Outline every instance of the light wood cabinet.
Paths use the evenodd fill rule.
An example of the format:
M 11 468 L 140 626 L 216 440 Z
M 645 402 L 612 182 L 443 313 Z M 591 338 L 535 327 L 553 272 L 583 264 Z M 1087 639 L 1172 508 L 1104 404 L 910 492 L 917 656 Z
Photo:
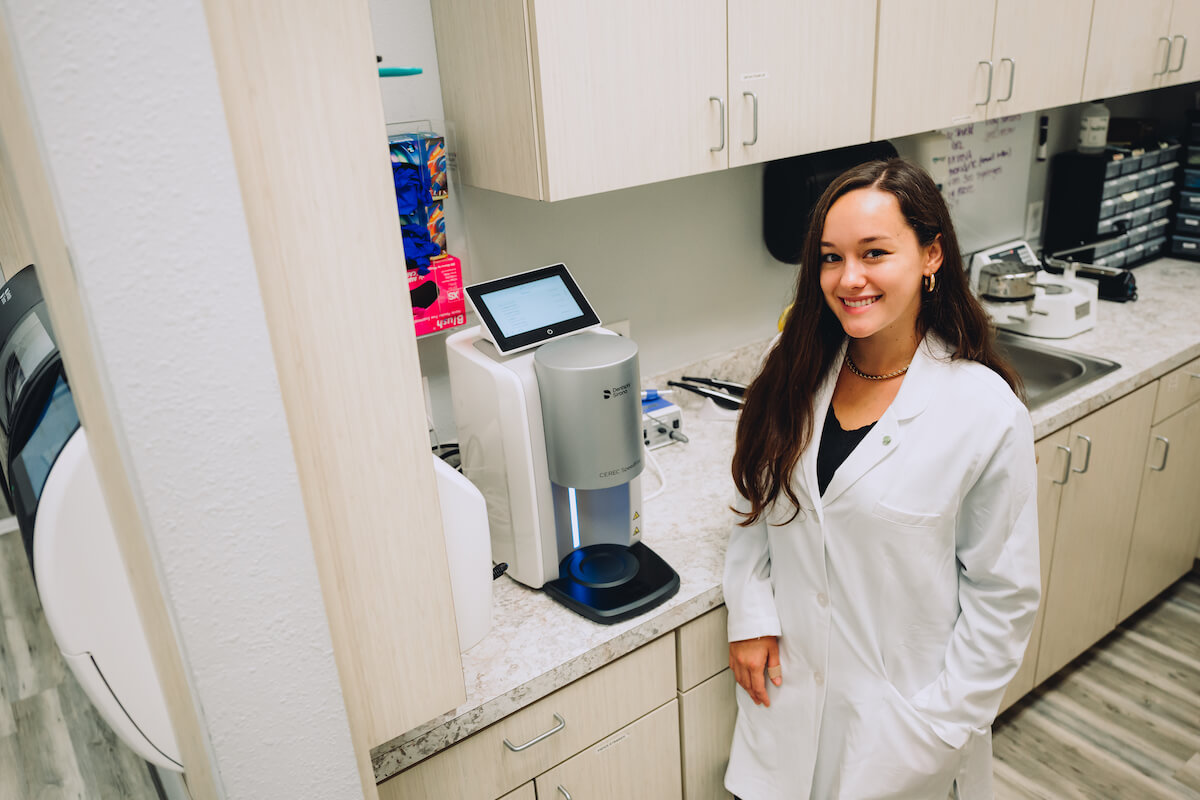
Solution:
M 682 797 L 679 751 L 679 716 L 677 701 L 673 700 L 646 716 L 536 778 L 535 782 L 538 798 L 560 800 L 607 800 L 611 798 L 622 798 L 626 800 L 677 800 Z
M 536 800 L 535 782 L 531 781 L 519 788 L 503 796 L 500 800 Z
M 1200 45 L 1200 5 L 1192 0 L 1176 0 L 1173 4 L 1170 27 L 1168 33 L 1172 43 L 1167 73 L 1162 77 L 1163 85 L 1175 85 L 1200 80 L 1200 53 L 1193 52 L 1189 57 L 1187 50 L 1189 41 L 1194 45 Z
M 878 140 L 985 119 L 989 97 L 989 81 L 995 82 L 994 69 L 986 65 L 991 59 L 995 0 L 927 0 L 919 3 L 902 0 L 880 0 L 873 139 Z
M 517 787 L 675 697 L 675 638 L 668 634 L 486 728 L 458 744 L 423 761 L 378 786 L 380 800 L 416 800 L 420 798 L 444 797 L 459 800 L 492 800 Z M 678 775 L 678 734 L 673 745 L 676 756 L 674 772 Z M 552 731 L 534 745 L 524 745 Z M 663 752 L 664 745 L 656 745 L 655 752 Z
M 992 117 L 1024 113 L 1079 102 L 1088 48 L 1088 25 L 1094 0 L 997 0 L 991 56 L 995 71 L 987 114 Z
M 1071 454 L 1069 480 L 1063 488 L 1045 602 L 1045 614 L 1038 652 L 1035 685 L 1050 676 L 1112 630 L 1116 626 L 1120 594 L 1133 528 L 1137 494 L 1157 390 L 1157 383 L 1144 387 L 1072 424 L 1070 428 Z
M 1082 93 L 1082 100 L 1093 100 L 1141 91 L 1164 85 L 1170 41 L 1172 0 L 1143 0 L 1135 4 L 1120 0 L 1095 0 Z
M 1200 401 L 1200 359 L 1196 359 L 1159 379 L 1159 388 L 1155 408 L 1153 422 L 1157 424 L 1189 405 Z
M 871 134 L 871 98 L 874 73 L 874 47 L 876 4 L 874 0 L 844 0 L 835 4 L 820 0 L 729 0 L 728 9 L 729 166 L 733 167 L 869 141 Z
M 564 3 L 553 0 L 499 0 L 481 7 L 466 0 L 434 0 L 432 7 L 446 117 L 455 124 L 460 173 L 467 184 L 534 199 L 559 200 L 863 142 L 870 140 L 876 18 L 875 0 L 850 0 L 836 5 L 815 0 L 683 0 L 649 4 L 625 0 L 604 4 Z
M 727 668 L 694 688 L 680 694 L 679 703 L 683 791 L 684 800 L 727 800 L 732 796 L 724 788 L 724 775 L 728 764 L 737 712 L 733 672 Z
M 1197 478 L 1200 474 L 1200 403 L 1194 403 L 1151 429 L 1149 450 L 1142 478 L 1140 495 L 1121 596 L 1119 619 L 1126 618 L 1190 570 L 1198 548 L 1197 535 L 1200 530 L 1200 493 L 1197 489 Z
M 1037 463 L 1037 494 L 1040 565 L 1042 596 L 1030 639 L 1022 665 L 1010 683 L 999 709 L 1003 711 L 1034 688 L 1037 659 L 1046 607 L 1046 597 L 1053 554 L 1062 489 L 1071 458 L 1069 430 L 1063 429 L 1036 442 Z
M 728 166 L 726 39 L 725 0 L 674 0 L 651 4 L 622 0 L 605 3 L 565 3 L 554 0 L 500 0 L 482 5 L 466 0 L 434 0 L 432 8 L 446 115 L 455 124 L 462 179 L 472 185 L 535 199 L 558 200 L 711 171 Z
M 728 623 L 728 612 L 724 604 L 677 629 L 676 638 L 677 643 L 678 691 L 685 692 L 729 666 L 729 655 L 727 629 Z

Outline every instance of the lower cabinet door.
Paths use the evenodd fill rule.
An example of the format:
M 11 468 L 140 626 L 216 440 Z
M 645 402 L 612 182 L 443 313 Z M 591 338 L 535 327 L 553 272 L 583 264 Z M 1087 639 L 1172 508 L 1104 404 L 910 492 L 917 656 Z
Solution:
M 683 793 L 685 800 L 727 800 L 733 796 L 724 789 L 723 779 L 728 763 L 737 711 L 734 680 L 730 669 L 726 669 L 692 689 L 680 695 L 680 721 L 683 774 Z
M 677 800 L 682 797 L 678 708 L 677 701 L 673 700 L 656 710 L 536 778 L 537 797 L 541 800 Z
M 1118 617 L 1124 620 L 1189 571 L 1192 567 L 1197 547 L 1197 532 L 1200 528 L 1200 494 L 1197 490 L 1197 477 L 1200 473 L 1200 403 L 1195 403 L 1151 429 L 1150 451 L 1143 477 Z
M 1040 551 L 1040 573 L 1042 597 L 1022 665 L 1010 683 L 1000 705 L 1001 713 L 1034 688 L 1038 651 L 1046 605 L 1047 594 L 1062 487 L 1071 457 L 1069 430 L 1065 428 L 1036 442 L 1037 466 L 1037 498 Z

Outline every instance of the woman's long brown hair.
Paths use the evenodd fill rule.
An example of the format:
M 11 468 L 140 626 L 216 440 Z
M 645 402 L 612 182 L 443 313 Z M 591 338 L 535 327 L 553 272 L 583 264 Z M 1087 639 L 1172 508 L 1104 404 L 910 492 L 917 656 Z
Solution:
M 942 235 L 943 262 L 937 274 L 935 292 L 922 292 L 917 324 L 919 337 L 934 331 L 949 345 L 955 359 L 975 360 L 997 372 L 1019 396 L 1023 394 L 1019 376 L 998 352 L 990 319 L 971 291 L 946 202 L 925 170 L 902 159 L 895 158 L 884 161 L 873 161 L 848 170 L 832 182 L 814 208 L 802 252 L 794 303 L 779 339 L 747 390 L 738 422 L 732 472 L 736 488 L 749 504 L 749 512 L 738 511 L 741 526 L 753 525 L 781 495 L 794 507 L 790 522 L 801 509 L 790 478 L 814 433 L 814 398 L 847 336 L 827 303 L 820 286 L 821 262 L 820 242 L 829 208 L 842 196 L 853 190 L 870 187 L 894 194 L 906 220 L 923 248 Z

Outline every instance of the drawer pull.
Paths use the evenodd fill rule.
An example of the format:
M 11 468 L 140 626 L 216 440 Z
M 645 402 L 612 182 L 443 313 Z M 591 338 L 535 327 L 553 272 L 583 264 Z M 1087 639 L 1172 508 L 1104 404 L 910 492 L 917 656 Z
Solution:
M 1010 77 L 1008 85 L 1008 91 L 1006 96 L 1002 98 L 998 98 L 997 102 L 1006 102 L 1011 100 L 1014 88 L 1016 62 L 1015 59 L 1005 57 L 1001 59 L 1001 65 L 1006 61 L 1010 63 Z
M 1163 454 L 1161 464 L 1156 467 L 1151 467 L 1151 470 L 1158 471 L 1162 471 L 1166 469 L 1169 450 L 1169 440 L 1165 437 L 1158 435 L 1154 438 L 1163 442 L 1164 446 Z
M 1167 73 L 1174 73 L 1182 71 L 1184 60 L 1186 53 L 1187 41 L 1187 37 L 1182 35 L 1172 36 L 1171 43 L 1172 50 L 1175 39 L 1183 39 L 1178 67 L 1172 69 L 1168 68 Z
M 1167 48 L 1166 55 L 1164 59 L 1163 66 L 1161 70 L 1153 73 L 1152 77 L 1155 77 L 1167 74 L 1169 70 L 1171 50 L 1173 47 L 1173 42 L 1169 37 L 1158 37 L 1158 42 L 1167 41 Z
M 513 745 L 506 737 L 502 743 L 509 749 L 514 752 L 520 752 L 544 740 L 550 736 L 564 729 L 566 724 L 564 719 L 557 712 L 552 715 L 558 723 L 555 727 L 523 744 L 519 745 Z
M 750 97 L 753 102 L 753 134 L 750 140 L 741 142 L 745 146 L 753 146 L 757 143 L 758 135 L 758 100 L 757 96 L 754 92 L 744 91 L 742 97 Z
M 989 70 L 987 89 L 987 94 L 984 101 L 976 103 L 977 106 L 985 106 L 990 102 L 992 94 L 992 85 L 994 74 L 993 62 L 989 60 L 987 61 L 979 61 L 978 66 L 986 65 Z
M 1070 473 L 1071 450 L 1069 447 L 1058 445 L 1057 449 L 1064 451 L 1066 454 L 1066 458 L 1062 480 L 1053 479 L 1052 482 L 1058 485 L 1064 485 L 1068 482 Z
M 572 800 L 572 796 L 570 794 L 562 785 L 557 785 L 557 791 L 561 793 L 566 800 Z
M 1085 459 L 1082 469 L 1071 468 L 1072 471 L 1081 474 L 1086 473 L 1090 464 L 1090 457 L 1092 441 L 1089 437 L 1078 433 L 1076 438 L 1084 440 L 1087 444 L 1087 449 L 1085 453 Z
M 722 98 L 715 96 L 711 96 L 708 100 L 718 102 L 719 108 L 720 142 L 718 146 L 709 148 L 713 152 L 719 152 L 725 148 L 725 104 Z

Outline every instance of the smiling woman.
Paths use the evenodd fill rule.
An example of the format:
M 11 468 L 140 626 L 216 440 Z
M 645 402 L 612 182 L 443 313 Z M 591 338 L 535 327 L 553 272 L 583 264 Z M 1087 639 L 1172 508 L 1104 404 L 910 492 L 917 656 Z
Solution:
M 836 178 L 818 203 L 806 238 L 794 306 L 759 375 L 747 389 L 732 466 L 737 498 L 723 581 L 739 713 L 725 786 L 744 800 L 806 796 L 812 798 L 942 798 L 956 785 L 962 799 L 991 798 L 990 726 L 1028 640 L 1040 594 L 1032 425 L 1014 374 L 998 355 L 986 315 L 969 291 L 948 209 L 928 174 L 903 160 L 863 164 Z

